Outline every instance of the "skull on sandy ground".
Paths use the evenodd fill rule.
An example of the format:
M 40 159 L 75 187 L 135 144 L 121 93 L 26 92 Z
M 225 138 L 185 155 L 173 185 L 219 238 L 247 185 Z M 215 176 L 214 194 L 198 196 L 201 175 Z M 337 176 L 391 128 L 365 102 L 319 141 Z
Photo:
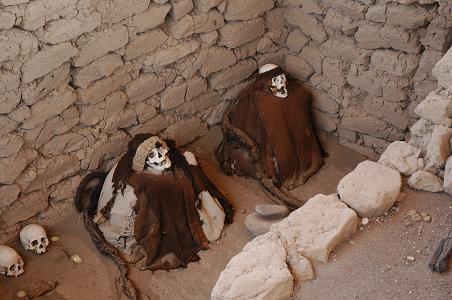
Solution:
M 49 240 L 48 240 L 46 232 L 43 226 L 36 224 L 31 224 L 26 226 L 21 230 L 20 235 L 20 239 L 23 246 L 26 250 L 30 250 L 34 251 L 38 254 L 46 253 L 46 248 L 49 244 Z
M 4 245 L 0 245 L 0 274 L 8 276 L 17 277 L 24 273 L 24 264 L 23 260 L 19 254 L 12 248 Z

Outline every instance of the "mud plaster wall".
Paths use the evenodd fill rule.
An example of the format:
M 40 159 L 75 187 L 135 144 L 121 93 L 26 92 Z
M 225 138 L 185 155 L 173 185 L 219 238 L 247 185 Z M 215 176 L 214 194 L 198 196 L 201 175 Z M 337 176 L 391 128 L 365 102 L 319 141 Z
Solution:
M 385 149 L 390 141 L 407 139 L 408 127 L 416 121 L 413 110 L 430 92 L 436 89 L 436 80 L 431 73 L 433 66 L 444 54 L 452 43 L 452 0 L 394 0 L 286 0 L 285 18 L 289 33 L 286 44 L 290 52 L 285 61 L 286 69 L 294 76 L 310 85 L 315 95 L 314 112 L 319 127 L 326 132 L 338 136 L 341 143 L 366 155 L 374 158 Z
M 208 127 L 220 122 L 223 113 L 229 102 L 250 81 L 249 77 L 261 65 L 270 61 L 283 64 L 285 53 L 284 45 L 287 35 L 282 9 L 274 0 L 169 0 L 0 0 L 0 241 L 30 221 L 45 222 L 72 209 L 74 191 L 85 171 L 111 166 L 125 150 L 131 135 L 143 132 L 151 132 L 175 139 L 181 146 L 206 133 Z

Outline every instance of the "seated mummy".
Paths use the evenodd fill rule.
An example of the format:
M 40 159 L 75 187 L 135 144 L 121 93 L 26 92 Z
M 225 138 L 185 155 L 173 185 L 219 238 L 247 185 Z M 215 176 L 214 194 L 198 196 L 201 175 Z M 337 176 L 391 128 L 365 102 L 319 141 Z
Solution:
M 98 225 L 106 240 L 128 256 L 138 247 L 146 254 L 146 268 L 153 270 L 185 267 L 189 262 L 198 260 L 197 251 L 208 248 L 209 243 L 220 238 L 225 223 L 232 223 L 233 208 L 224 196 L 205 175 L 191 152 L 182 152 L 176 148 L 173 141 L 165 141 L 156 136 L 142 134 L 137 136 L 128 144 L 128 151 L 110 171 L 105 179 L 99 199 L 94 221 Z

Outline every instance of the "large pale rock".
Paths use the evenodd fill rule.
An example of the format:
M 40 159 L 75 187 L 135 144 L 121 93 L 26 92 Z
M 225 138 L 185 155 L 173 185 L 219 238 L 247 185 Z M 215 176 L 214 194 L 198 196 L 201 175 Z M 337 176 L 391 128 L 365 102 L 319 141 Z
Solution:
M 336 0 L 334 1 L 330 1 L 321 3 L 327 7 L 330 7 L 335 9 L 344 15 L 349 16 L 356 20 L 360 20 L 364 19 L 364 15 L 366 8 L 367 7 L 363 4 L 359 3 L 364 1 L 344 0 Z
M 293 278 L 287 266 L 286 261 L 287 257 L 285 248 L 276 233 L 268 233 L 254 239 L 245 246 L 242 252 L 233 257 L 219 277 L 212 291 L 211 296 L 211 300 L 248 300 L 255 299 L 270 300 L 277 299 L 281 300 L 290 299 L 293 292 Z
M 452 195 L 452 156 L 450 156 L 447 160 L 445 165 L 444 176 L 444 191 L 450 195 Z
M 226 25 L 218 30 L 219 34 L 218 45 L 227 47 L 231 48 L 235 48 L 252 41 L 263 35 L 265 31 L 265 27 L 264 20 L 260 18 L 239 22 L 234 22 L 226 24 Z
M 0 37 L 0 62 L 11 60 L 12 60 L 19 56 L 20 52 L 20 46 L 16 43 Z M 0 15 L 1 19 L 2 15 Z
M 441 192 L 443 189 L 443 184 L 442 180 L 433 174 L 430 173 L 425 171 L 419 170 L 412 174 L 410 178 L 409 178 L 407 182 L 410 187 L 415 189 L 420 190 L 431 192 Z
M 255 210 L 261 217 L 268 219 L 279 219 L 284 218 L 288 216 L 290 212 L 288 208 L 287 207 L 282 205 L 264 204 L 258 204 L 260 205 L 256 205 Z
M 224 14 L 226 20 L 246 20 L 255 18 L 261 16 L 265 12 L 273 8 L 274 4 L 272 0 L 252 0 L 248 1 L 236 0 L 229 0 L 226 4 L 226 8 Z
M 248 230 L 253 236 L 257 236 L 265 234 L 269 231 L 271 226 L 282 220 L 276 220 L 268 219 L 264 218 L 254 211 L 253 213 L 249 214 L 245 219 L 245 225 Z
M 392 168 L 399 171 L 402 175 L 408 176 L 412 174 L 419 169 L 418 159 L 421 153 L 421 150 L 414 147 L 403 141 L 395 141 L 389 145 L 385 151 L 380 158 L 378 162 L 379 163 Z
M 402 182 L 399 172 L 390 168 L 371 161 L 363 161 L 353 171 L 340 180 L 337 190 L 341 200 L 352 208 L 362 217 L 373 217 L 381 215 L 391 208 L 399 195 Z
M 287 247 L 292 249 L 292 254 L 302 255 L 308 258 L 326 263 L 330 253 L 334 247 L 349 237 L 357 228 L 358 218 L 355 212 L 340 201 L 336 195 L 325 195 L 319 194 L 310 199 L 300 208 L 290 214 L 286 219 L 272 226 L 270 231 L 278 234 L 282 240 L 287 242 Z
M 448 95 L 447 92 L 433 91 L 416 107 L 414 112 L 419 116 L 423 118 L 427 119 L 437 124 L 441 124 L 447 127 L 452 127 L 452 95 Z
M 425 154 L 427 150 L 427 146 L 430 140 L 435 124 L 428 120 L 421 117 L 410 129 L 411 136 L 410 139 L 409 144 L 421 150 L 421 154 Z
M 95 60 L 103 56 L 109 52 L 120 48 L 124 46 L 128 43 L 128 32 L 127 27 L 121 24 L 117 24 L 111 27 L 107 27 L 102 30 L 96 32 L 91 35 L 84 44 L 79 46 L 79 51 L 77 56 L 73 58 L 73 62 L 74 66 L 79 67 L 86 65 Z
M 442 59 L 437 62 L 432 71 L 432 75 L 438 80 L 438 85 L 442 87 L 447 88 L 452 85 L 452 48 L 447 51 L 447 52 L 443 57 Z
M 39 52 L 26 61 L 25 62 L 22 67 L 22 82 L 27 83 L 41 77 L 45 75 L 51 71 L 59 67 L 65 62 L 77 54 L 78 50 L 72 44 L 68 43 L 64 43 L 57 45 L 53 46 Z
M 427 151 L 425 157 L 425 164 L 426 162 L 425 170 L 437 174 L 441 171 L 445 164 L 447 159 L 451 154 L 451 150 L 450 139 L 452 136 L 452 128 L 448 128 L 441 125 L 436 125 L 433 130 L 430 140 L 427 146 Z

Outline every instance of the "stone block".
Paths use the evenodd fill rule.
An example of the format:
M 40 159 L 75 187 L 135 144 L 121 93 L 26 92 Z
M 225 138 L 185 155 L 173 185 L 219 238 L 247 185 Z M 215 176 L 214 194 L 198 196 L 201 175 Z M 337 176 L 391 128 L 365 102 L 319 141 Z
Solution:
M 316 127 L 323 131 L 328 132 L 333 132 L 337 129 L 338 123 L 339 122 L 337 117 L 332 117 L 328 114 L 320 111 L 316 109 L 312 109 L 314 123 Z
M 18 154 L 12 157 L 7 158 L 3 159 L 0 159 L 0 184 L 13 184 L 18 177 L 25 169 L 30 162 L 35 156 L 36 152 L 22 149 Z
M 340 201 L 336 195 L 327 195 L 318 194 L 310 199 L 300 208 L 290 214 L 287 218 L 271 227 L 271 232 L 277 233 L 283 241 L 287 241 L 288 248 L 296 249 L 294 252 L 302 255 L 307 258 L 326 263 L 333 248 L 346 239 L 357 230 L 358 217 L 355 212 Z
M 49 191 L 50 193 L 49 197 L 53 201 L 60 201 L 73 198 L 76 192 L 78 186 L 82 180 L 82 176 L 76 175 L 60 182 L 52 186 Z
M 410 129 L 411 137 L 410 136 L 409 144 L 421 150 L 423 156 L 426 152 L 427 146 L 432 134 L 433 130 L 435 126 L 432 122 L 424 118 L 420 118 Z
M 429 75 L 430 76 L 432 75 L 432 71 L 436 63 L 442 58 L 443 54 L 442 52 L 434 50 L 424 50 L 422 54 L 419 63 L 419 68 Z
M 110 27 L 103 28 L 103 29 L 92 34 L 88 37 L 86 42 L 79 46 L 79 51 L 77 56 L 73 58 L 72 62 L 74 66 L 79 67 L 86 65 L 110 52 L 118 49 L 124 46 L 128 43 L 128 32 L 127 27 L 121 24 L 117 24 Z
M 40 125 L 50 118 L 60 114 L 65 110 L 77 100 L 77 95 L 70 89 L 63 89 L 52 92 L 47 97 L 31 106 L 31 118 L 25 121 L 21 126 L 26 129 L 31 129 L 36 127 Z
M 132 78 L 129 73 L 128 66 L 116 70 L 111 76 L 106 78 L 99 80 L 92 84 L 86 89 L 78 90 L 79 94 L 78 101 L 84 104 L 94 104 L 100 102 L 105 99 L 105 97 L 122 87 L 126 86 L 130 82 Z
M 167 23 L 167 27 L 170 35 L 176 39 L 181 39 L 185 37 L 191 36 L 194 32 L 194 25 L 193 18 L 191 15 L 187 15 L 178 20 L 179 21 L 172 20 Z
M 369 7 L 367 12 L 364 19 L 375 22 L 384 23 L 386 22 L 386 13 L 387 7 L 386 3 L 382 3 L 384 4 L 379 4 Z
M 145 74 L 134 80 L 127 85 L 126 90 L 127 95 L 129 99 L 129 103 L 136 103 L 144 100 L 156 94 L 161 91 L 165 88 L 165 78 L 157 76 L 153 74 Z
M 320 49 L 321 53 L 325 56 L 333 58 L 340 60 L 343 60 L 357 64 L 361 64 L 365 65 L 369 64 L 372 51 L 360 49 L 355 43 L 352 39 L 346 38 L 339 39 L 337 38 L 332 38 L 323 43 Z
M 447 127 L 452 127 L 452 95 L 448 95 L 447 93 L 434 91 L 428 95 L 426 99 L 421 102 L 416 108 L 414 112 L 419 116 L 429 120 L 437 124 L 441 124 Z
M 452 128 L 448 128 L 441 125 L 436 125 L 433 130 L 431 135 L 430 140 L 427 145 L 426 153 L 425 158 L 425 170 L 435 174 L 438 174 L 443 168 L 448 158 L 452 153 L 451 148 L 450 139 L 452 136 Z
M 209 46 L 212 46 L 216 44 L 218 40 L 219 36 L 218 32 L 216 31 L 217 30 L 206 33 L 203 33 L 199 35 L 201 41 Z
M 327 93 L 317 90 L 313 90 L 312 93 L 312 106 L 318 110 L 332 114 L 334 114 L 338 112 L 340 107 L 338 103 L 329 97 Z
M 2 93 L 10 91 L 15 89 L 19 87 L 20 82 L 20 78 L 19 75 L 8 72 L 3 72 L 5 73 L 0 73 L 0 93 Z
M 37 53 L 29 59 L 25 61 L 21 68 L 22 72 L 22 82 L 27 83 L 32 81 L 45 75 L 51 71 L 59 67 L 71 58 L 75 56 L 78 52 L 77 48 L 76 48 L 69 43 L 63 43 L 53 46 L 52 46 Z
M 144 63 L 144 67 L 145 71 L 150 72 L 159 69 L 168 65 L 176 62 L 194 52 L 198 51 L 200 44 L 199 42 L 192 40 L 187 40 L 189 41 L 182 42 L 174 46 L 167 48 L 159 50 L 150 55 L 145 59 Z
M 16 18 L 14 14 L 9 12 L 3 12 L 0 12 L 0 30 L 7 30 L 12 28 L 15 24 Z
M 220 28 L 224 26 L 224 19 L 222 15 L 216 10 L 212 10 L 204 14 L 197 15 L 193 15 L 194 32 L 197 33 L 207 33 Z
M 60 19 L 52 21 L 46 24 L 44 34 L 40 39 L 46 43 L 52 44 L 56 44 L 73 40 L 79 37 L 81 34 L 94 31 L 99 25 L 100 27 L 102 21 L 101 14 L 96 12 L 88 16 L 84 16 L 83 14 L 78 14 L 75 18 L 67 19 Z
M 188 117 L 196 115 L 204 117 L 206 112 L 209 108 L 212 108 L 220 103 L 221 99 L 219 95 L 216 91 L 209 91 L 205 93 L 180 106 L 176 109 L 175 114 L 181 117 Z M 209 114 L 209 112 L 206 113 Z
M 14 90 L 16 91 L 11 91 L 1 94 L 0 95 L 0 113 L 4 114 L 9 113 L 15 109 L 18 104 L 19 104 L 21 99 L 21 95 L 19 90 Z
M 324 78 L 328 80 L 331 83 L 339 87 L 343 87 L 345 85 L 346 81 L 345 75 L 346 73 L 347 67 L 346 63 L 343 62 L 339 60 L 329 58 L 325 58 L 322 63 L 322 70 Z M 319 74 L 321 72 L 315 71 Z
M 149 6 L 151 0 L 111 0 L 107 1 L 99 1 L 96 6 L 97 10 L 102 14 L 102 20 L 104 24 L 111 24 L 116 23 L 126 18 L 140 13 L 146 10 Z
M 125 54 L 125 60 L 132 60 L 143 55 L 151 52 L 155 50 L 162 45 L 167 41 L 168 37 L 164 32 L 159 29 L 156 29 L 139 35 L 136 39 L 128 43 L 126 47 Z
M 408 76 L 413 75 L 416 70 L 418 66 L 420 56 L 413 54 L 405 54 L 391 50 L 376 50 L 371 57 L 371 64 L 375 69 L 387 72 L 396 76 Z
M 161 101 L 161 110 L 163 111 L 171 109 L 179 106 L 185 102 L 185 97 L 187 90 L 188 83 L 183 83 L 181 84 L 175 84 L 170 86 L 162 92 L 161 97 L 160 95 Z
M 415 31 L 406 31 L 399 27 L 397 27 L 386 25 L 380 31 L 381 36 L 387 43 L 391 48 L 409 53 L 417 53 L 421 52 L 422 48 L 419 39 L 419 33 Z
M 334 1 L 323 1 L 323 4 L 327 7 L 331 7 L 335 9 L 344 15 L 349 16 L 356 20 L 360 20 L 364 19 L 364 17 L 366 10 L 366 6 L 362 4 L 358 1 L 350 0 L 336 0 Z
M 243 20 L 247 20 L 256 18 L 262 15 L 267 11 L 273 8 L 274 4 L 272 0 L 251 0 L 247 1 L 237 0 L 229 0 L 226 4 L 226 8 L 224 14 L 225 19 L 230 21 Z
M 228 23 L 223 27 L 218 30 L 219 35 L 218 44 L 220 46 L 225 46 L 231 48 L 236 48 L 242 45 L 252 41 L 262 36 L 265 32 L 265 26 L 264 21 L 261 17 L 256 19 L 248 20 L 249 21 L 234 22 Z
M 324 41 L 328 38 L 322 23 L 318 19 L 312 15 L 307 14 L 300 8 L 291 8 L 286 10 L 285 19 L 286 17 L 287 22 L 293 25 L 300 27 L 302 31 L 316 41 L 320 43 Z
M 0 62 L 2 62 L 12 60 L 18 57 L 20 53 L 20 45 L 12 41 L 6 40 L 8 39 L 2 39 L 0 36 Z M 1 14 L 0 17 L 1 19 Z
M 250 59 L 248 60 L 244 60 L 239 62 L 233 66 L 219 72 L 212 74 L 209 79 L 209 83 L 210 87 L 217 90 L 226 88 L 234 85 L 248 78 L 252 74 L 257 70 L 257 64 L 254 60 Z
M 200 72 L 203 77 L 206 77 L 211 74 L 222 70 L 226 68 L 235 64 L 237 60 L 236 57 L 232 51 L 226 48 L 222 47 L 213 47 L 206 49 L 206 58 L 201 67 Z
M 93 82 L 104 77 L 110 76 L 115 70 L 123 65 L 122 58 L 118 55 L 112 54 L 108 54 L 79 69 L 74 70 L 73 75 L 73 82 L 75 86 L 80 87 L 85 89 Z
M 383 98 L 379 97 L 369 97 L 363 102 L 363 107 L 367 113 L 387 122 L 404 131 L 407 127 L 409 122 L 405 104 L 396 102 L 391 102 L 387 101 Z
M 161 135 L 166 138 L 170 138 L 175 140 L 178 146 L 182 146 L 190 142 L 203 135 L 207 132 L 207 128 L 206 124 L 202 122 L 198 117 L 191 118 L 179 121 L 169 126 Z
M 268 233 L 254 239 L 245 246 L 242 252 L 233 257 L 225 268 L 221 273 L 215 285 L 212 290 L 211 297 L 212 300 L 234 299 L 238 300 L 255 299 L 275 299 L 286 300 L 290 299 L 293 293 L 293 278 L 286 263 L 287 257 L 286 251 L 281 241 L 276 233 Z
M 351 17 L 345 16 L 340 13 L 334 9 L 329 9 L 323 21 L 323 25 L 325 26 L 333 29 L 342 31 L 344 34 L 348 35 L 352 35 L 358 30 L 359 22 L 355 21 Z
M 19 222 L 24 221 L 34 216 L 40 212 L 48 207 L 48 192 L 45 190 L 27 194 L 19 198 L 1 217 L 2 221 L 8 226 L 16 225 Z
M 420 166 L 419 165 L 418 160 L 421 153 L 421 150 L 414 147 L 403 141 L 395 141 L 389 145 L 380 158 L 378 162 L 383 165 L 390 167 L 398 171 L 403 175 L 408 176 L 412 174 L 418 170 Z
M 169 1 L 171 2 L 172 9 L 170 13 L 172 18 L 177 21 L 179 20 L 193 10 L 194 6 L 192 0 L 173 0 Z
M 8 207 L 17 200 L 20 192 L 20 188 L 17 184 L 13 184 L 11 185 L 4 185 L 0 186 L 0 194 L 2 195 L 0 199 L 0 208 L 3 208 Z
M 59 1 L 47 0 L 37 0 L 29 3 L 25 6 L 24 13 L 20 26 L 25 29 L 31 31 L 38 29 L 40 27 L 44 26 L 46 22 L 57 19 L 67 16 L 76 11 L 77 0 L 63 0 Z
M 337 188 L 338 194 L 341 200 L 357 212 L 360 217 L 375 217 L 383 214 L 390 209 L 397 199 L 400 192 L 402 182 L 399 172 L 383 165 L 370 161 L 363 161 L 353 171 L 341 179 Z
M 452 72 L 450 71 L 452 68 L 452 49 L 449 49 L 442 59 L 438 61 L 432 71 L 432 75 L 438 80 L 438 85 L 447 89 L 448 87 L 452 85 Z
M 188 101 L 206 92 L 208 88 L 207 81 L 204 79 L 200 77 L 193 77 L 187 81 L 187 89 L 185 97 L 187 101 Z
M 427 33 L 422 37 L 421 41 L 424 46 L 430 48 L 440 51 L 445 51 L 449 49 L 451 45 L 452 41 L 452 33 L 450 29 L 442 28 L 438 27 L 431 23 L 427 29 Z
M 408 184 L 411 188 L 424 191 L 433 192 L 441 192 L 443 189 L 443 181 L 435 175 L 425 171 L 420 170 L 413 173 L 407 181 Z
M 293 52 L 297 53 L 300 52 L 310 39 L 310 38 L 303 33 L 300 29 L 295 29 L 289 33 L 286 43 L 287 47 Z
M 380 31 L 382 27 L 381 25 L 372 23 L 366 23 L 361 25 L 355 35 L 355 38 L 360 48 L 369 49 L 388 48 L 389 44 L 382 36 Z
M 429 12 L 426 9 L 419 5 L 400 5 L 393 3 L 387 6 L 386 21 L 389 25 L 398 26 L 408 29 L 416 29 L 423 26 L 427 24 Z
M 201 13 L 205 13 L 217 6 L 223 1 L 221 0 L 193 0 L 195 9 L 199 12 Z
M 24 143 L 23 139 L 21 136 L 13 134 L 8 134 L 1 137 L 0 138 L 0 158 L 10 157 L 11 156 L 17 153 L 21 148 Z
M 77 151 L 81 149 L 87 148 L 89 146 L 89 142 L 82 134 L 71 132 L 60 135 L 54 137 L 48 142 L 39 149 L 41 154 L 46 157 L 51 157 L 56 156 L 60 154 L 66 154 Z
M 314 68 L 315 72 L 321 74 L 322 72 L 322 62 L 324 58 L 320 53 L 320 51 L 317 47 L 305 46 L 299 56 L 303 58 Z
M 288 55 L 285 60 L 285 70 L 290 74 L 296 78 L 302 81 L 307 81 L 309 78 L 315 71 L 310 64 L 307 63 L 302 57 L 293 55 Z
M 167 4 L 158 5 L 158 4 L 151 3 L 146 11 L 142 13 L 134 15 L 132 19 L 132 23 L 131 24 L 137 32 L 144 32 L 150 29 L 156 28 L 165 22 L 165 19 L 171 8 L 171 5 Z

